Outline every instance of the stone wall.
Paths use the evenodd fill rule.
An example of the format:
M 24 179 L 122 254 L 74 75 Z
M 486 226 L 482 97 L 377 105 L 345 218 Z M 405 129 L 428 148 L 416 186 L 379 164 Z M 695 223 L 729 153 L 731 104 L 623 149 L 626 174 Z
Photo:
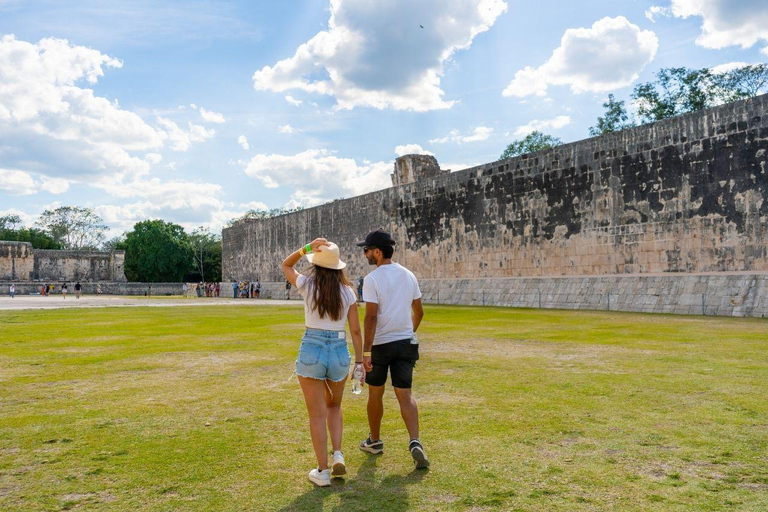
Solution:
M 148 291 L 151 284 L 151 294 L 155 296 L 182 295 L 182 283 L 140 283 L 118 282 L 82 282 L 83 293 L 87 295 L 95 295 L 99 293 L 107 295 L 144 296 Z M 16 295 L 39 295 L 42 284 L 38 282 L 16 282 Z M 0 296 L 8 295 L 10 282 L 1 284 Z M 54 295 L 60 295 L 63 282 L 55 281 Z M 68 280 L 68 295 L 74 296 L 74 282 Z
M 420 280 L 576 276 L 599 276 L 729 272 L 738 271 L 758 274 L 768 270 L 768 208 L 766 164 L 768 157 L 768 94 L 755 98 L 507 160 L 495 162 L 270 219 L 242 221 L 223 231 L 223 280 L 260 278 L 265 282 L 282 280 L 279 264 L 287 253 L 320 235 L 338 243 L 352 278 L 370 271 L 355 242 L 373 227 L 387 228 L 398 242 L 395 259 L 413 270 Z
M 91 251 L 34 250 L 30 243 L 0 241 L 0 280 L 39 281 L 113 281 L 122 282 L 126 281 L 124 273 L 124 251 L 101 252 Z
M 0 242 L 0 281 L 5 280 L 26 280 L 31 279 L 34 274 L 34 258 L 32 245 L 27 242 Z

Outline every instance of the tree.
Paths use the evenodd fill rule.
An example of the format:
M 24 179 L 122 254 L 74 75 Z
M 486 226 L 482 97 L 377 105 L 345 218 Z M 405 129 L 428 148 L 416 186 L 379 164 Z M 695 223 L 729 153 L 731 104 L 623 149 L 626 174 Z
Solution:
M 31 243 L 33 248 L 38 249 L 61 249 L 61 245 L 46 233 L 39 229 L 33 228 L 29 228 L 21 226 L 21 218 L 17 215 L 8 215 L 0 217 L 0 240 L 8 241 L 27 242 Z
M 11 215 L 0 216 L 0 231 L 10 230 L 14 230 L 18 229 L 16 225 L 21 225 L 21 220 L 20 216 L 11 214 Z
M 74 250 L 96 249 L 104 239 L 107 226 L 102 224 L 102 219 L 90 208 L 66 206 L 44 211 L 35 224 L 49 235 L 65 249 Z
M 538 131 L 534 131 L 520 141 L 514 141 L 508 145 L 500 157 L 499 160 L 507 159 L 512 157 L 537 151 L 556 147 L 563 144 L 561 139 L 551 136 Z
M 181 226 L 161 220 L 147 220 L 135 224 L 132 231 L 127 233 L 124 244 L 125 248 L 125 275 L 129 281 L 154 282 L 180 282 L 185 275 L 194 267 L 194 257 L 188 236 Z
M 221 279 L 221 262 L 222 248 L 220 235 L 212 234 L 209 229 L 201 226 L 193 231 L 189 237 L 191 246 L 194 252 L 194 256 L 196 271 L 194 276 L 194 280 L 219 282 Z
M 230 227 L 240 221 L 254 219 L 265 219 L 300 211 L 304 209 L 301 205 L 294 208 L 275 208 L 268 210 L 250 210 L 241 216 L 231 220 L 226 225 Z
M 765 91 L 768 86 L 768 67 L 764 64 L 743 66 L 720 74 L 708 68 L 693 70 L 686 68 L 663 68 L 657 73 L 655 81 L 639 84 L 635 87 L 632 97 L 637 103 L 638 113 L 643 123 L 652 122 L 750 97 Z
M 629 120 L 629 116 L 626 110 L 624 101 L 616 101 L 613 94 L 609 94 L 607 102 L 602 104 L 606 111 L 604 117 L 598 117 L 596 126 L 590 128 L 589 133 L 592 137 L 625 129 L 634 126 L 634 122 Z
M 755 96 L 768 90 L 768 65 L 764 64 L 743 66 L 717 75 L 717 84 L 722 90 L 722 96 L 721 100 L 725 103 L 736 100 Z

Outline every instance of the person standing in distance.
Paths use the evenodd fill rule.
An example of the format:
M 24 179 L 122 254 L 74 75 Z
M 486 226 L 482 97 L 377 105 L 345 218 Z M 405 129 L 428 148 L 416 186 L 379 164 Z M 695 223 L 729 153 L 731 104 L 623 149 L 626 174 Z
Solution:
M 368 263 L 377 267 L 363 279 L 363 298 L 365 305 L 363 360 L 369 392 L 367 411 L 370 432 L 369 437 L 360 443 L 360 450 L 374 454 L 382 454 L 384 445 L 379 434 L 383 415 L 383 398 L 388 371 L 390 373 L 395 394 L 399 403 L 401 414 L 410 437 L 409 449 L 417 469 L 426 469 L 430 464 L 420 440 L 417 404 L 411 393 L 413 370 L 419 355 L 419 346 L 415 334 L 424 315 L 421 300 L 421 294 L 417 280 L 412 272 L 392 260 L 395 242 L 389 234 L 379 229 L 370 232 L 358 246 L 362 246 Z

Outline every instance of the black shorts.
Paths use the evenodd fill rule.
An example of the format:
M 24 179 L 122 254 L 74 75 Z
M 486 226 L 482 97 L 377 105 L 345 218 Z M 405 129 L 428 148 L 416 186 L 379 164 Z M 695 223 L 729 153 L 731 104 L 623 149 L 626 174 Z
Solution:
M 392 385 L 396 388 L 408 389 L 412 388 L 412 381 L 413 369 L 419 357 L 419 345 L 411 343 L 410 338 L 373 346 L 371 351 L 372 365 L 372 370 L 366 374 L 365 381 L 370 386 L 382 386 L 386 383 L 388 370 L 391 372 Z

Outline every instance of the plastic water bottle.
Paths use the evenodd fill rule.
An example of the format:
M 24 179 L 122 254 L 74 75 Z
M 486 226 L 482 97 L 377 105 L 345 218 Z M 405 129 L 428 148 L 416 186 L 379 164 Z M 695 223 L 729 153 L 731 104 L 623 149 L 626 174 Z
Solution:
M 363 368 L 361 364 L 356 364 L 352 376 L 352 393 L 357 395 L 361 394 L 362 390 L 362 382 L 364 374 Z

